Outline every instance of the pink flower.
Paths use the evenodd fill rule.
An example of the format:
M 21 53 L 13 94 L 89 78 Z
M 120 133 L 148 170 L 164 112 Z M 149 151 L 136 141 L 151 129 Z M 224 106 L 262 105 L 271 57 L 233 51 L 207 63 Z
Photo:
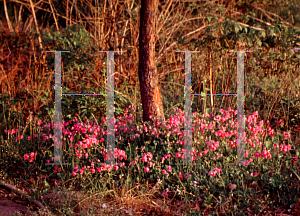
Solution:
M 208 147 L 214 151 L 216 150 L 215 146 L 213 145 L 211 145 Z
M 145 167 L 144 170 L 144 172 L 149 172 L 149 168 L 147 167 Z
M 93 175 L 95 173 L 95 169 L 93 168 L 90 169 L 90 170 Z
M 178 151 L 176 154 L 176 157 L 180 157 L 181 155 Z
M 76 176 L 76 172 L 74 170 L 72 173 L 73 176 Z
M 168 194 L 166 193 L 162 193 L 162 196 L 168 197 Z
M 114 167 L 114 170 L 118 170 L 119 168 L 116 164 Z
M 167 172 L 164 168 L 162 171 L 163 174 L 167 174 Z
M 179 172 L 179 176 L 182 180 L 183 177 L 181 173 L 182 172 Z
M 219 146 L 219 141 L 216 141 L 214 144 L 214 145 L 217 149 Z
M 287 148 L 288 147 L 284 146 L 282 151 L 285 153 L 286 151 L 287 153 Z
M 24 156 L 24 160 L 28 160 L 29 159 L 29 155 L 25 154 Z
M 211 170 L 208 174 L 212 176 L 215 176 L 216 174 L 216 173 L 212 171 Z
M 284 139 L 290 139 L 290 134 L 286 132 L 284 132 Z
M 32 137 L 28 136 L 28 140 L 32 139 L 30 138 Z
M 142 159 L 143 162 L 147 162 L 147 157 L 145 153 L 144 152 Z
M 280 119 L 277 123 L 276 125 L 279 125 L 282 121 L 282 119 Z
M 248 150 L 246 150 L 245 153 L 245 157 L 248 157 Z
M 43 124 L 42 123 L 42 121 L 40 120 L 36 123 L 39 125 Z
M 259 158 L 260 156 L 260 154 L 259 153 L 255 153 L 254 157 Z
M 172 171 L 172 167 L 170 166 L 167 167 L 167 168 L 170 173 Z
M 150 161 L 153 157 L 153 156 L 150 151 L 149 153 L 148 151 L 147 155 L 150 159 Z

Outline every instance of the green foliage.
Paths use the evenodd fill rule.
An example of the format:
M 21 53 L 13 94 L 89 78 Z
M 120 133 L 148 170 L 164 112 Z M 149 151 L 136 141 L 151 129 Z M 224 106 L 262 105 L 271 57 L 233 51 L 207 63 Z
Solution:
M 91 93 L 96 92 L 104 95 L 92 96 L 64 96 L 62 102 L 63 115 L 68 116 L 78 113 L 83 118 L 91 119 L 91 116 L 101 117 L 105 116 L 106 106 L 106 86 L 101 85 L 101 83 L 95 83 L 90 71 L 93 70 L 95 56 L 97 53 L 96 47 L 91 46 L 91 38 L 81 25 L 74 25 L 60 31 L 54 32 L 47 32 L 43 34 L 44 45 L 50 49 L 48 50 L 67 51 L 71 51 L 66 53 L 62 53 L 62 62 L 64 66 L 64 74 L 67 74 L 62 81 L 63 90 L 61 91 L 65 94 L 76 93 L 74 94 L 83 93 Z M 131 101 L 121 95 L 117 94 L 115 100 L 115 114 L 120 115 Z M 54 111 L 53 103 L 48 106 L 43 107 L 43 114 L 47 113 L 51 116 Z M 54 54 L 49 54 L 47 58 L 48 64 L 50 68 L 54 67 Z M 97 89 L 91 87 L 86 89 L 85 84 L 86 80 L 90 80 L 100 88 Z M 74 91 L 70 92 L 70 88 L 74 89 L 73 85 L 70 86 L 70 82 L 74 84 L 78 83 L 76 89 L 82 89 L 84 92 Z M 106 80 L 106 69 L 100 72 Z M 66 79 L 73 76 L 74 80 L 68 80 Z M 82 75 L 86 73 L 86 77 Z M 105 80 L 101 81 L 105 84 Z M 54 94 L 52 99 L 54 102 Z M 78 78 L 78 73 L 81 74 Z M 125 83 L 124 88 L 127 88 Z M 67 87 L 69 83 L 69 88 Z
M 91 69 L 91 65 L 93 61 L 93 57 L 97 52 L 95 51 L 95 47 L 91 46 L 91 38 L 88 32 L 85 31 L 83 26 L 76 24 L 78 25 L 73 25 L 66 28 L 61 31 L 47 32 L 42 34 L 44 46 L 48 48 L 52 51 L 70 51 L 70 52 L 62 54 L 63 58 L 64 66 L 67 72 L 74 69 L 72 68 L 76 68 L 79 70 L 84 70 L 86 66 Z M 54 68 L 53 54 L 47 57 L 49 68 Z
M 11 97 L 7 95 L 1 95 L 0 93 L 0 102 L 1 100 L 0 107 L 0 111 L 1 109 L 0 115 L 0 119 L 2 119 L 3 120 L 0 125 L 4 127 L 2 128 L 0 128 L 1 131 L 4 128 L 10 128 L 14 125 L 11 125 L 11 122 L 16 119 L 20 119 L 19 120 L 24 118 L 24 116 L 23 114 L 18 112 L 15 110 L 12 111 L 13 106 L 20 101 L 22 100 L 18 99 L 14 99 Z M 19 123 L 21 123 L 20 120 Z

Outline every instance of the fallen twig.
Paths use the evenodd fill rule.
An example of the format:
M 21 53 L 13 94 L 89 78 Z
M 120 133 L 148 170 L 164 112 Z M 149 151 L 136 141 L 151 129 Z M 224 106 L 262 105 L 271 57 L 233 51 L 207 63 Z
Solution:
M 45 209 L 43 210 L 50 211 L 45 207 L 41 204 L 41 203 L 36 200 L 33 199 L 33 198 L 26 194 L 22 191 L 18 189 L 14 186 L 3 182 L 1 181 L 0 180 L 0 185 L 1 185 L 7 188 L 8 189 L 9 189 L 20 195 L 21 195 L 27 198 L 35 204 L 40 208 Z

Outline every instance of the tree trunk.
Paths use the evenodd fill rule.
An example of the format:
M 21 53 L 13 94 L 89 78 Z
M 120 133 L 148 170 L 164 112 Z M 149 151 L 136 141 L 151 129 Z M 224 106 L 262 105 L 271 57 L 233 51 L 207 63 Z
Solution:
M 155 117 L 162 123 L 165 121 L 163 109 L 163 103 L 162 103 L 160 90 L 159 88 L 158 75 L 156 67 L 154 63 L 155 41 L 155 37 L 156 25 L 157 17 L 156 16 L 158 3 L 157 0 L 141 0 L 140 23 L 139 50 L 139 67 L 138 71 L 139 75 L 140 87 L 142 103 L 143 113 L 143 121 L 149 121 L 151 120 L 150 116 Z

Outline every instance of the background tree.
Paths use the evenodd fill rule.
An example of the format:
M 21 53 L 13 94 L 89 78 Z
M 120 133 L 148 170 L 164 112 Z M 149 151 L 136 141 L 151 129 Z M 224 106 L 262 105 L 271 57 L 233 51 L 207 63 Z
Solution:
M 164 122 L 165 118 L 164 117 L 163 106 L 159 87 L 158 76 L 157 70 L 154 62 L 155 44 L 155 37 L 157 17 L 156 15 L 157 11 L 157 0 L 147 0 L 141 1 L 140 22 L 139 50 L 139 67 L 138 72 L 139 76 L 141 97 L 142 102 L 143 114 L 143 121 L 149 121 L 151 116 L 156 117 L 159 121 Z

